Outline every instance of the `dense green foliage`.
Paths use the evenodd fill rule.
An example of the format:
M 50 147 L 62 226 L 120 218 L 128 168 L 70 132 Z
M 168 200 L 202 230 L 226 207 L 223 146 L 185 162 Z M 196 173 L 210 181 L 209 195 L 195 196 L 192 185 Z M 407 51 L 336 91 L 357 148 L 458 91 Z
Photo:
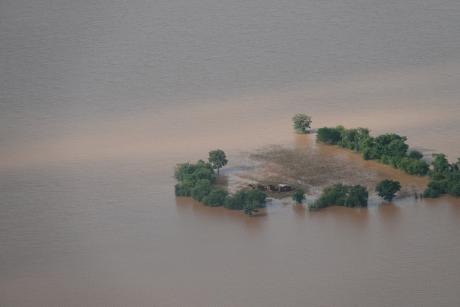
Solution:
M 206 186 L 208 185 L 210 186 L 215 180 L 215 175 L 211 165 L 201 160 L 194 164 L 188 163 L 179 164 L 175 170 L 175 176 L 179 183 L 175 187 L 175 192 L 177 196 L 192 196 L 192 191 L 195 187 L 200 181 L 200 189 L 207 189 Z M 196 189 L 195 195 L 199 196 L 200 192 Z
M 258 208 L 262 208 L 265 206 L 265 202 L 267 195 L 263 191 L 257 190 L 243 189 L 238 191 L 233 195 L 227 197 L 224 206 L 226 208 L 236 210 L 243 210 L 247 207 L 251 207 L 255 204 L 257 205 L 254 209 Z
M 266 193 L 258 190 L 243 189 L 238 191 L 233 195 L 229 195 L 223 188 L 214 185 L 216 177 L 212 165 L 201 160 L 194 164 L 188 163 L 179 164 L 176 168 L 175 177 L 179 182 L 175 187 L 175 192 L 176 196 L 190 196 L 194 199 L 201 202 L 206 205 L 214 207 L 223 206 L 229 209 L 242 210 L 248 215 L 252 215 L 260 209 L 265 207 Z
M 322 195 L 314 203 L 310 205 L 310 209 L 317 209 L 324 208 L 329 206 L 334 205 L 349 207 L 367 207 L 368 199 L 368 192 L 366 188 L 360 185 L 353 186 L 340 184 L 335 184 L 324 189 Z
M 444 154 L 435 154 L 432 163 L 432 168 L 429 173 L 430 181 L 427 188 L 424 192 L 424 197 L 438 197 L 444 194 L 449 194 L 453 196 L 460 196 L 460 159 L 455 163 L 450 164 L 447 158 Z
M 215 149 L 217 150 L 210 151 L 208 160 L 211 165 L 214 169 L 217 169 L 217 174 L 219 174 L 219 170 L 228 163 L 228 160 L 226 159 L 226 155 L 224 151 L 219 149 Z
M 422 159 L 423 155 L 419 152 L 413 150 L 408 152 L 409 146 L 406 144 L 407 138 L 396 134 L 385 134 L 375 137 L 371 136 L 368 129 L 363 128 L 349 129 L 345 129 L 342 125 L 335 128 L 326 127 L 318 129 L 317 136 L 317 141 L 328 144 L 336 145 L 356 151 L 361 153 L 364 159 L 369 160 L 377 160 L 382 163 L 387 164 L 400 169 L 409 174 L 422 176 L 427 174 L 429 170 L 429 164 Z
M 305 199 L 305 194 L 304 190 L 300 189 L 296 189 L 298 190 L 295 190 L 292 196 L 292 198 L 296 203 L 301 204 Z
M 191 190 L 191 194 L 192 198 L 198 201 L 202 201 L 204 197 L 205 197 L 210 194 L 211 190 L 211 184 L 209 180 L 205 179 L 201 179 L 196 182 L 196 183 Z
M 400 191 L 401 187 L 400 183 L 398 181 L 390 180 L 387 179 L 382 181 L 376 186 L 376 190 L 379 196 L 388 201 L 392 201 L 392 200 L 395 196 L 396 193 Z
M 310 129 L 311 121 L 312 123 L 311 117 L 307 115 L 302 113 L 298 113 L 292 118 L 294 130 L 298 133 L 303 133 L 303 134 L 307 133 L 308 129 Z
M 223 206 L 228 195 L 228 192 L 221 188 L 217 187 L 211 187 L 209 194 L 205 196 L 202 200 L 203 203 L 209 206 L 215 207 L 219 206 Z
M 335 128 L 331 128 L 326 127 L 318 129 L 317 134 L 317 140 L 323 143 L 336 145 L 341 139 L 341 135 L 339 130 Z

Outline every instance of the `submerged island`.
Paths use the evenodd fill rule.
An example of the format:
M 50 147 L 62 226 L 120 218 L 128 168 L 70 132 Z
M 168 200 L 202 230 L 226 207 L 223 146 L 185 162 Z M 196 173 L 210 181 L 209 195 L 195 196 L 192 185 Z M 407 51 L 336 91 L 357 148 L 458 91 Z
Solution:
M 406 137 L 393 133 L 384 134 L 374 137 L 370 135 L 370 130 L 366 128 L 347 129 L 343 126 L 319 128 L 316 132 L 316 141 L 323 144 L 336 146 L 359 153 L 364 160 L 372 160 L 398 169 L 410 175 L 429 178 L 428 184 L 421 197 L 438 197 L 444 194 L 455 196 L 460 196 L 460 157 L 456 163 L 449 163 L 445 154 L 434 154 L 431 163 L 424 159 L 424 155 L 420 152 L 409 148 Z M 300 186 L 291 186 L 284 184 L 250 184 L 230 194 L 226 186 L 218 182 L 219 170 L 228 163 L 225 152 L 219 148 L 210 152 L 207 162 L 200 160 L 195 163 L 183 163 L 176 165 L 175 176 L 178 182 L 175 187 L 175 196 L 191 197 L 205 205 L 213 207 L 222 207 L 234 210 L 241 210 L 246 214 L 252 216 L 265 206 L 268 194 L 278 193 L 284 197 L 289 196 L 298 204 L 302 204 L 306 199 L 304 189 Z M 334 205 L 349 207 L 368 207 L 369 191 L 365 186 L 359 184 L 351 185 L 337 182 L 324 188 L 318 198 L 307 205 L 311 211 Z M 399 181 L 384 179 L 376 184 L 375 189 L 377 195 L 390 203 L 396 195 L 402 189 Z M 293 118 L 293 126 L 295 131 L 300 134 L 306 134 L 311 133 L 311 117 L 305 114 L 296 114 Z

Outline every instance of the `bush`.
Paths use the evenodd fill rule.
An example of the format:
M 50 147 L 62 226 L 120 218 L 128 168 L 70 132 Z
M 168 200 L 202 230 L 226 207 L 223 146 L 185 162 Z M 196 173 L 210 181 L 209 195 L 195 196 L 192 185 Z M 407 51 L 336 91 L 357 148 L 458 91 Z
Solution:
M 456 197 L 460 196 L 460 182 L 451 182 L 453 183 L 449 184 L 448 191 L 449 194 Z
M 238 191 L 233 195 L 226 198 L 224 206 L 226 208 L 236 210 L 242 210 L 247 206 L 251 207 L 254 204 L 256 204 L 257 208 L 263 208 L 265 205 L 266 193 L 258 190 L 251 190 L 243 189 Z
M 301 204 L 305 199 L 305 194 L 304 190 L 300 189 L 296 189 L 298 190 L 295 190 L 292 196 L 292 198 L 296 203 Z
M 401 187 L 400 183 L 398 181 L 390 180 L 382 180 L 376 187 L 376 192 L 377 190 L 379 196 L 388 201 L 392 201 L 392 200 L 395 196 L 396 193 L 400 191 Z
M 415 150 L 408 152 L 409 147 L 406 143 L 407 139 L 406 137 L 391 133 L 381 135 L 374 138 L 369 135 L 369 130 L 364 128 L 350 129 L 346 129 L 341 126 L 334 128 L 330 128 L 326 127 L 318 129 L 317 141 L 328 144 L 336 144 L 342 147 L 361 152 L 364 160 L 377 160 L 382 163 L 398 168 L 409 174 L 422 176 L 427 174 L 429 170 L 429 164 L 422 160 L 423 155 L 419 152 Z
M 179 183 L 175 185 L 175 195 L 178 196 L 191 196 L 191 188 L 184 185 L 185 184 Z
M 203 198 L 202 202 L 207 205 L 212 207 L 223 206 L 228 195 L 228 192 L 221 188 L 212 187 L 210 193 L 206 196 Z
M 412 159 L 421 160 L 423 158 L 423 154 L 420 152 L 416 150 L 411 150 L 408 155 L 408 157 Z
M 243 205 L 243 209 L 244 213 L 251 216 L 252 215 L 258 212 L 258 207 L 259 209 L 257 202 L 253 201 L 254 202 L 248 202 Z
M 311 117 L 305 114 L 300 113 L 298 114 L 297 114 L 292 118 L 294 130 L 298 133 L 307 133 L 308 129 L 310 129 L 311 121 L 312 123 Z
M 193 185 L 197 180 L 202 179 L 206 179 L 212 182 L 215 180 L 215 175 L 211 165 L 201 160 L 195 164 L 187 163 L 183 163 L 176 166 L 175 173 L 175 177 L 179 182 L 186 181 L 191 181 Z
M 328 144 L 337 144 L 341 139 L 341 133 L 339 128 L 332 128 L 324 127 L 317 130 L 317 141 Z
M 198 201 L 202 201 L 204 197 L 208 195 L 211 191 L 211 184 L 209 180 L 205 179 L 201 179 L 197 181 L 197 182 L 191 190 L 191 194 L 192 198 Z
M 449 164 L 447 157 L 443 154 L 436 154 L 434 159 L 432 163 L 432 169 L 429 173 L 430 177 L 430 181 L 424 193 L 425 197 L 431 197 L 435 198 L 447 193 L 453 196 L 460 196 L 460 170 L 457 163 Z
M 429 170 L 429 164 L 426 162 L 422 160 L 418 160 L 413 158 L 406 157 L 401 159 L 397 165 L 398 168 L 404 171 L 409 174 L 414 175 L 422 176 L 427 175 L 427 174 Z
M 366 188 L 362 186 L 358 185 L 353 186 L 340 184 L 335 184 L 335 185 L 325 188 L 319 199 L 313 203 L 310 207 L 312 209 L 318 209 L 327 207 L 331 205 L 335 205 L 349 207 L 367 207 L 368 197 L 368 192 Z

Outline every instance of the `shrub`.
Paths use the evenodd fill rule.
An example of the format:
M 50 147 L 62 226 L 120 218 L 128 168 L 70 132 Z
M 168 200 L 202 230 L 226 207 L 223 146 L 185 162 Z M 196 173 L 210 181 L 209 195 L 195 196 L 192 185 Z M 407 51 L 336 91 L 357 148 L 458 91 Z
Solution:
M 257 204 L 257 208 L 263 208 L 265 205 L 266 193 L 258 190 L 251 190 L 243 189 L 238 191 L 233 195 L 227 197 L 224 206 L 229 209 L 238 210 L 243 210 L 245 206 L 250 205 L 251 207 L 253 203 Z
M 367 207 L 368 197 L 368 192 L 366 188 L 362 186 L 358 185 L 353 186 L 340 184 L 335 184 L 324 189 L 319 199 L 313 203 L 310 207 L 312 209 L 318 209 L 327 207 L 331 205 L 336 205 L 348 207 Z
M 296 203 L 301 204 L 305 199 L 305 194 L 304 190 L 300 189 L 296 189 L 298 190 L 295 190 L 292 196 L 292 198 Z
M 341 134 L 340 129 L 336 128 L 332 128 L 324 127 L 317 130 L 317 140 L 320 142 L 328 144 L 337 144 L 341 139 Z
M 429 165 L 426 161 L 421 160 L 423 156 L 419 151 L 413 150 L 408 153 L 409 146 L 406 144 L 407 138 L 393 133 L 383 134 L 374 138 L 370 136 L 368 129 L 361 128 L 353 129 L 346 129 L 341 126 L 334 128 L 325 127 L 318 130 L 317 141 L 328 144 L 334 144 L 357 151 L 362 153 L 363 160 L 377 160 L 382 163 L 387 164 L 400 169 L 409 174 L 422 176 L 427 174 L 429 170 Z
M 400 183 L 398 181 L 390 180 L 382 180 L 376 187 L 376 192 L 377 190 L 379 196 L 388 201 L 392 201 L 392 200 L 395 196 L 396 193 L 400 191 L 401 187 Z
M 420 152 L 416 150 L 412 150 L 408 153 L 408 157 L 412 159 L 421 160 L 423 158 L 423 154 Z
M 207 179 L 212 182 L 214 181 L 215 175 L 211 165 L 201 160 L 194 164 L 188 163 L 183 163 L 176 166 L 175 173 L 175 177 L 179 182 L 187 180 L 194 183 L 200 179 Z
M 298 133 L 307 133 L 308 129 L 310 129 L 310 126 L 312 121 L 310 116 L 309 116 L 305 114 L 299 113 L 292 118 L 294 130 Z
M 204 197 L 208 195 L 210 193 L 211 189 L 211 184 L 209 180 L 205 179 L 199 179 L 191 190 L 191 194 L 192 198 L 198 201 L 202 201 Z
M 457 163 L 449 164 L 448 160 L 444 154 L 437 154 L 432 162 L 432 169 L 429 173 L 430 177 L 430 181 L 424 193 L 425 197 L 438 197 L 443 194 L 447 193 L 453 196 L 460 196 L 460 171 Z
M 259 209 L 257 202 L 254 201 L 250 202 L 252 201 L 248 202 L 243 205 L 243 209 L 244 213 L 251 216 L 253 214 L 258 212 L 258 207 Z
M 210 193 L 206 196 L 203 198 L 202 202 L 207 205 L 212 207 L 223 206 L 228 195 L 228 192 L 221 188 L 212 187 Z

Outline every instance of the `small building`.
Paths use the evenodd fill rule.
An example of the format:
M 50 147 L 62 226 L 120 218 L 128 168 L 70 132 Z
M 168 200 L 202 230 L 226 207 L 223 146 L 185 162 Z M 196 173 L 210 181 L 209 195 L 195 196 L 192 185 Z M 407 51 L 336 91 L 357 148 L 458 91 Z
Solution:
M 288 192 L 292 191 L 292 187 L 286 184 L 278 184 L 278 191 L 281 192 Z

